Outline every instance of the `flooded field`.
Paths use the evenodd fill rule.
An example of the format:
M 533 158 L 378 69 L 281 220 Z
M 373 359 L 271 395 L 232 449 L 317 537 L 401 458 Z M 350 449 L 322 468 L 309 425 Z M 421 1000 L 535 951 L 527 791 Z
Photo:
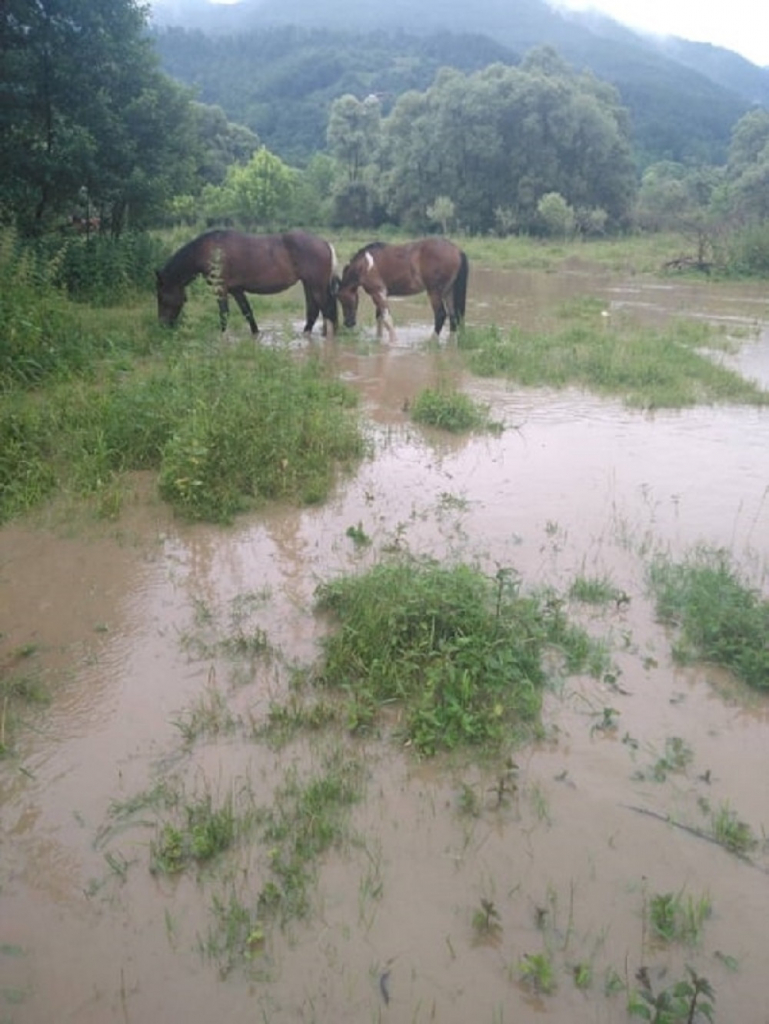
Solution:
M 363 324 L 373 343 L 313 341 L 360 395 L 374 453 L 322 508 L 273 507 L 225 529 L 179 524 L 140 477 L 120 523 L 79 528 L 8 526 L 0 531 L 0 628 L 4 653 L 35 650 L 30 662 L 52 686 L 51 706 L 26 712 L 14 755 L 0 762 L 0 1024 L 189 1024 L 267 1022 L 465 1024 L 543 1020 L 572 1024 L 626 1022 L 629 990 L 658 994 L 689 978 L 687 964 L 712 987 L 717 1022 L 759 1024 L 769 1021 L 767 988 L 769 704 L 708 665 L 679 668 L 671 658 L 671 635 L 656 621 L 645 574 L 655 552 L 679 558 L 699 544 L 726 549 L 754 586 L 769 594 L 769 411 L 711 405 L 682 411 L 642 412 L 577 391 L 521 390 L 502 380 L 476 380 L 463 371 L 452 340 L 428 346 L 429 306 L 424 296 L 393 304 L 398 344 L 375 344 L 368 306 Z M 601 679 L 566 676 L 548 690 L 544 740 L 516 750 L 514 764 L 451 758 L 422 759 L 396 742 L 397 709 L 376 736 L 354 741 L 336 729 L 301 730 L 279 742 L 263 729 L 274 703 L 285 699 L 292 668 L 313 662 L 325 623 L 313 611 L 317 584 L 374 563 L 395 548 L 519 574 L 523 588 L 550 585 L 563 595 L 578 576 L 610 577 L 623 600 L 572 609 L 593 635 L 609 641 L 614 668 Z M 153 869 L 171 805 L 152 797 L 173 792 L 178 804 L 230 800 L 241 815 L 289 804 L 295 781 L 333 762 L 340 752 L 360 767 L 360 787 L 342 840 L 323 853 L 304 917 L 263 922 L 257 905 L 277 853 L 258 831 L 203 868 L 172 875 Z M 761 288 L 612 277 L 575 264 L 559 274 L 472 269 L 468 322 L 533 325 L 563 301 L 588 294 L 605 300 L 605 320 L 624 314 L 654 324 L 676 315 L 712 319 L 739 338 L 739 353 L 720 357 L 769 388 L 769 298 Z M 489 406 L 502 434 L 450 437 L 414 426 L 407 409 L 418 390 L 448 379 Z M 748 824 L 759 843 L 741 858 L 704 834 L 719 810 Z M 685 907 L 691 926 L 684 937 L 665 943 L 650 925 L 650 909 L 664 897 Z

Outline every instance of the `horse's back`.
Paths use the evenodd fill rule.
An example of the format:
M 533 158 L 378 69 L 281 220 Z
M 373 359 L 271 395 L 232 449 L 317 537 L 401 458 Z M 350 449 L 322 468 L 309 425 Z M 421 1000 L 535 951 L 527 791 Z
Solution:
M 441 236 L 429 236 L 420 240 L 399 245 L 387 245 L 370 251 L 380 275 L 390 294 L 395 295 L 410 295 L 422 290 L 430 290 L 435 287 L 442 289 L 451 286 L 462 266 L 462 252 L 453 242 Z

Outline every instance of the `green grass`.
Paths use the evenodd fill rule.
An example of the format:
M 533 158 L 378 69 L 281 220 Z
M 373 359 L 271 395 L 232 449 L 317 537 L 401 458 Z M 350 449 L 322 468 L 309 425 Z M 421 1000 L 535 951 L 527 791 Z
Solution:
M 739 855 L 744 856 L 758 845 L 758 841 L 749 824 L 740 819 L 729 803 L 725 802 L 721 804 L 717 810 L 711 814 L 711 825 L 714 839 L 728 850 Z
M 706 661 L 725 667 L 750 686 L 769 691 L 769 602 L 741 578 L 724 551 L 700 547 L 679 563 L 657 558 L 649 568 L 649 580 L 656 602 L 656 611 L 661 621 L 678 629 L 672 652 L 679 662 Z
M 481 376 L 503 376 L 530 387 L 580 387 L 603 395 L 616 396 L 630 406 L 645 408 L 678 408 L 706 403 L 769 404 L 769 393 L 707 357 L 702 350 L 723 348 L 727 343 L 722 335 L 706 324 L 677 319 L 662 330 L 641 328 L 619 319 L 595 317 L 589 323 L 581 310 L 575 322 L 556 330 L 527 333 L 513 329 L 506 334 L 495 327 L 466 329 L 460 340 L 472 371 Z
M 317 359 L 295 360 L 288 351 L 245 345 L 234 351 L 194 352 L 109 374 L 103 381 L 73 380 L 47 388 L 44 404 L 21 392 L 10 395 L 0 412 L 0 523 L 30 510 L 59 490 L 94 501 L 102 514 L 119 514 L 120 502 L 115 492 L 121 475 L 133 470 L 155 470 L 161 495 L 180 516 L 223 523 L 258 502 L 280 498 L 308 504 L 326 497 L 340 465 L 349 465 L 364 453 L 364 443 L 354 414 L 354 394 L 329 376 Z
M 421 391 L 415 398 L 411 406 L 411 417 L 416 422 L 455 433 L 484 430 L 499 432 L 500 426 L 489 420 L 489 410 L 487 406 L 475 401 L 465 394 L 454 389 L 428 389 Z
M 574 579 L 569 589 L 569 597 L 573 600 L 592 605 L 606 605 L 619 600 L 625 596 L 607 576 L 588 576 L 580 575 Z
M 705 894 L 695 898 L 681 891 L 676 893 L 669 892 L 653 894 L 649 902 L 649 919 L 654 937 L 665 943 L 679 942 L 691 946 L 695 946 L 701 944 L 703 925 L 712 914 L 712 905 L 709 897 Z
M 546 995 L 554 993 L 557 987 L 555 969 L 550 953 L 524 954 L 518 963 L 517 968 L 518 975 L 522 983 L 536 993 Z
M 171 875 L 180 873 L 193 864 L 201 866 L 231 847 L 237 838 L 239 823 L 230 794 L 216 807 L 210 792 L 184 804 L 184 820 L 178 824 L 166 822 L 159 826 L 155 837 L 150 846 L 150 867 L 153 873 Z
M 380 707 L 395 702 L 401 704 L 403 737 L 424 755 L 463 745 L 499 746 L 536 727 L 545 679 L 542 659 L 549 644 L 563 648 L 570 671 L 585 667 L 594 647 L 584 633 L 567 623 L 560 607 L 543 598 L 519 595 L 517 581 L 503 570 L 493 579 L 466 565 L 443 566 L 433 561 L 406 558 L 378 564 L 362 574 L 344 577 L 318 587 L 318 608 L 332 614 L 336 627 L 324 641 L 324 656 L 317 680 L 322 684 L 343 690 L 348 696 L 348 724 L 357 731 L 373 727 Z

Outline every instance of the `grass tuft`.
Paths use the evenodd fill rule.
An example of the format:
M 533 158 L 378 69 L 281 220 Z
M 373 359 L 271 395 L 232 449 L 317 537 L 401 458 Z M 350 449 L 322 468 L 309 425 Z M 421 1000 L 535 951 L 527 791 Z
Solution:
M 659 558 L 650 566 L 649 579 L 656 600 L 657 613 L 662 622 L 678 627 L 679 635 L 673 649 L 674 656 L 683 663 L 699 660 L 709 661 L 729 669 L 749 686 L 769 690 L 769 602 L 740 578 L 724 551 L 698 547 L 687 559 L 676 564 Z
M 465 394 L 454 389 L 428 389 L 420 392 L 413 401 L 411 408 L 411 416 L 415 422 L 442 429 L 454 433 L 460 433 L 476 430 L 488 430 L 499 433 L 501 428 L 499 424 L 490 421 L 488 406 L 478 403 Z
M 653 330 L 596 316 L 591 324 L 581 315 L 576 322 L 552 332 L 527 333 L 514 329 L 505 335 L 498 327 L 466 328 L 460 343 L 467 353 L 470 368 L 478 375 L 510 377 L 527 386 L 564 388 L 570 386 L 581 387 L 599 394 L 617 396 L 630 406 L 645 408 L 679 408 L 705 403 L 736 402 L 755 405 L 769 405 L 769 392 L 710 358 L 705 351 L 724 348 L 724 339 L 709 325 L 678 320 L 661 330 Z
M 379 708 L 396 701 L 403 707 L 402 726 L 406 740 L 424 755 L 469 744 L 499 745 L 512 741 L 520 730 L 536 728 L 545 677 L 541 659 L 549 644 L 566 645 L 569 669 L 584 665 L 591 652 L 590 642 L 543 599 L 519 595 L 517 579 L 502 570 L 493 579 L 466 565 L 443 566 L 431 560 L 405 559 L 381 563 L 360 575 L 346 576 L 318 588 L 318 607 L 335 615 L 339 627 L 324 640 L 324 662 L 319 674 L 320 683 L 344 689 L 350 699 L 349 724 L 359 730 L 372 726 Z

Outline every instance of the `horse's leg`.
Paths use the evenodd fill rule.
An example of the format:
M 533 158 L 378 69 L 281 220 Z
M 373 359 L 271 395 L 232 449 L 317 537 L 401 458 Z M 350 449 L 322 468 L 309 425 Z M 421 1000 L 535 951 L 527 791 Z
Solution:
M 377 341 L 381 341 L 383 332 L 383 326 L 387 328 L 389 340 L 391 344 L 395 343 L 396 337 L 394 325 L 387 301 L 387 295 L 385 290 L 378 290 L 370 293 L 376 312 Z
M 232 293 L 242 313 L 249 325 L 251 332 L 254 336 L 258 335 L 259 331 L 251 306 L 243 290 L 239 289 L 233 289 Z
M 308 283 L 303 282 L 303 287 L 305 296 L 306 310 L 306 320 L 303 332 L 306 335 L 310 335 L 316 322 L 321 310 L 320 304 L 317 299 Z
M 434 314 L 434 331 L 436 339 L 439 337 L 447 316 L 446 304 L 440 293 L 430 293 L 430 299 Z
M 448 316 L 449 322 L 449 333 L 455 333 L 458 329 L 459 323 L 459 319 L 454 305 L 453 296 L 450 292 L 444 300 L 444 308 Z
M 227 295 L 219 295 L 217 299 L 219 311 L 220 328 L 223 333 L 226 330 L 229 312 L 229 307 Z

